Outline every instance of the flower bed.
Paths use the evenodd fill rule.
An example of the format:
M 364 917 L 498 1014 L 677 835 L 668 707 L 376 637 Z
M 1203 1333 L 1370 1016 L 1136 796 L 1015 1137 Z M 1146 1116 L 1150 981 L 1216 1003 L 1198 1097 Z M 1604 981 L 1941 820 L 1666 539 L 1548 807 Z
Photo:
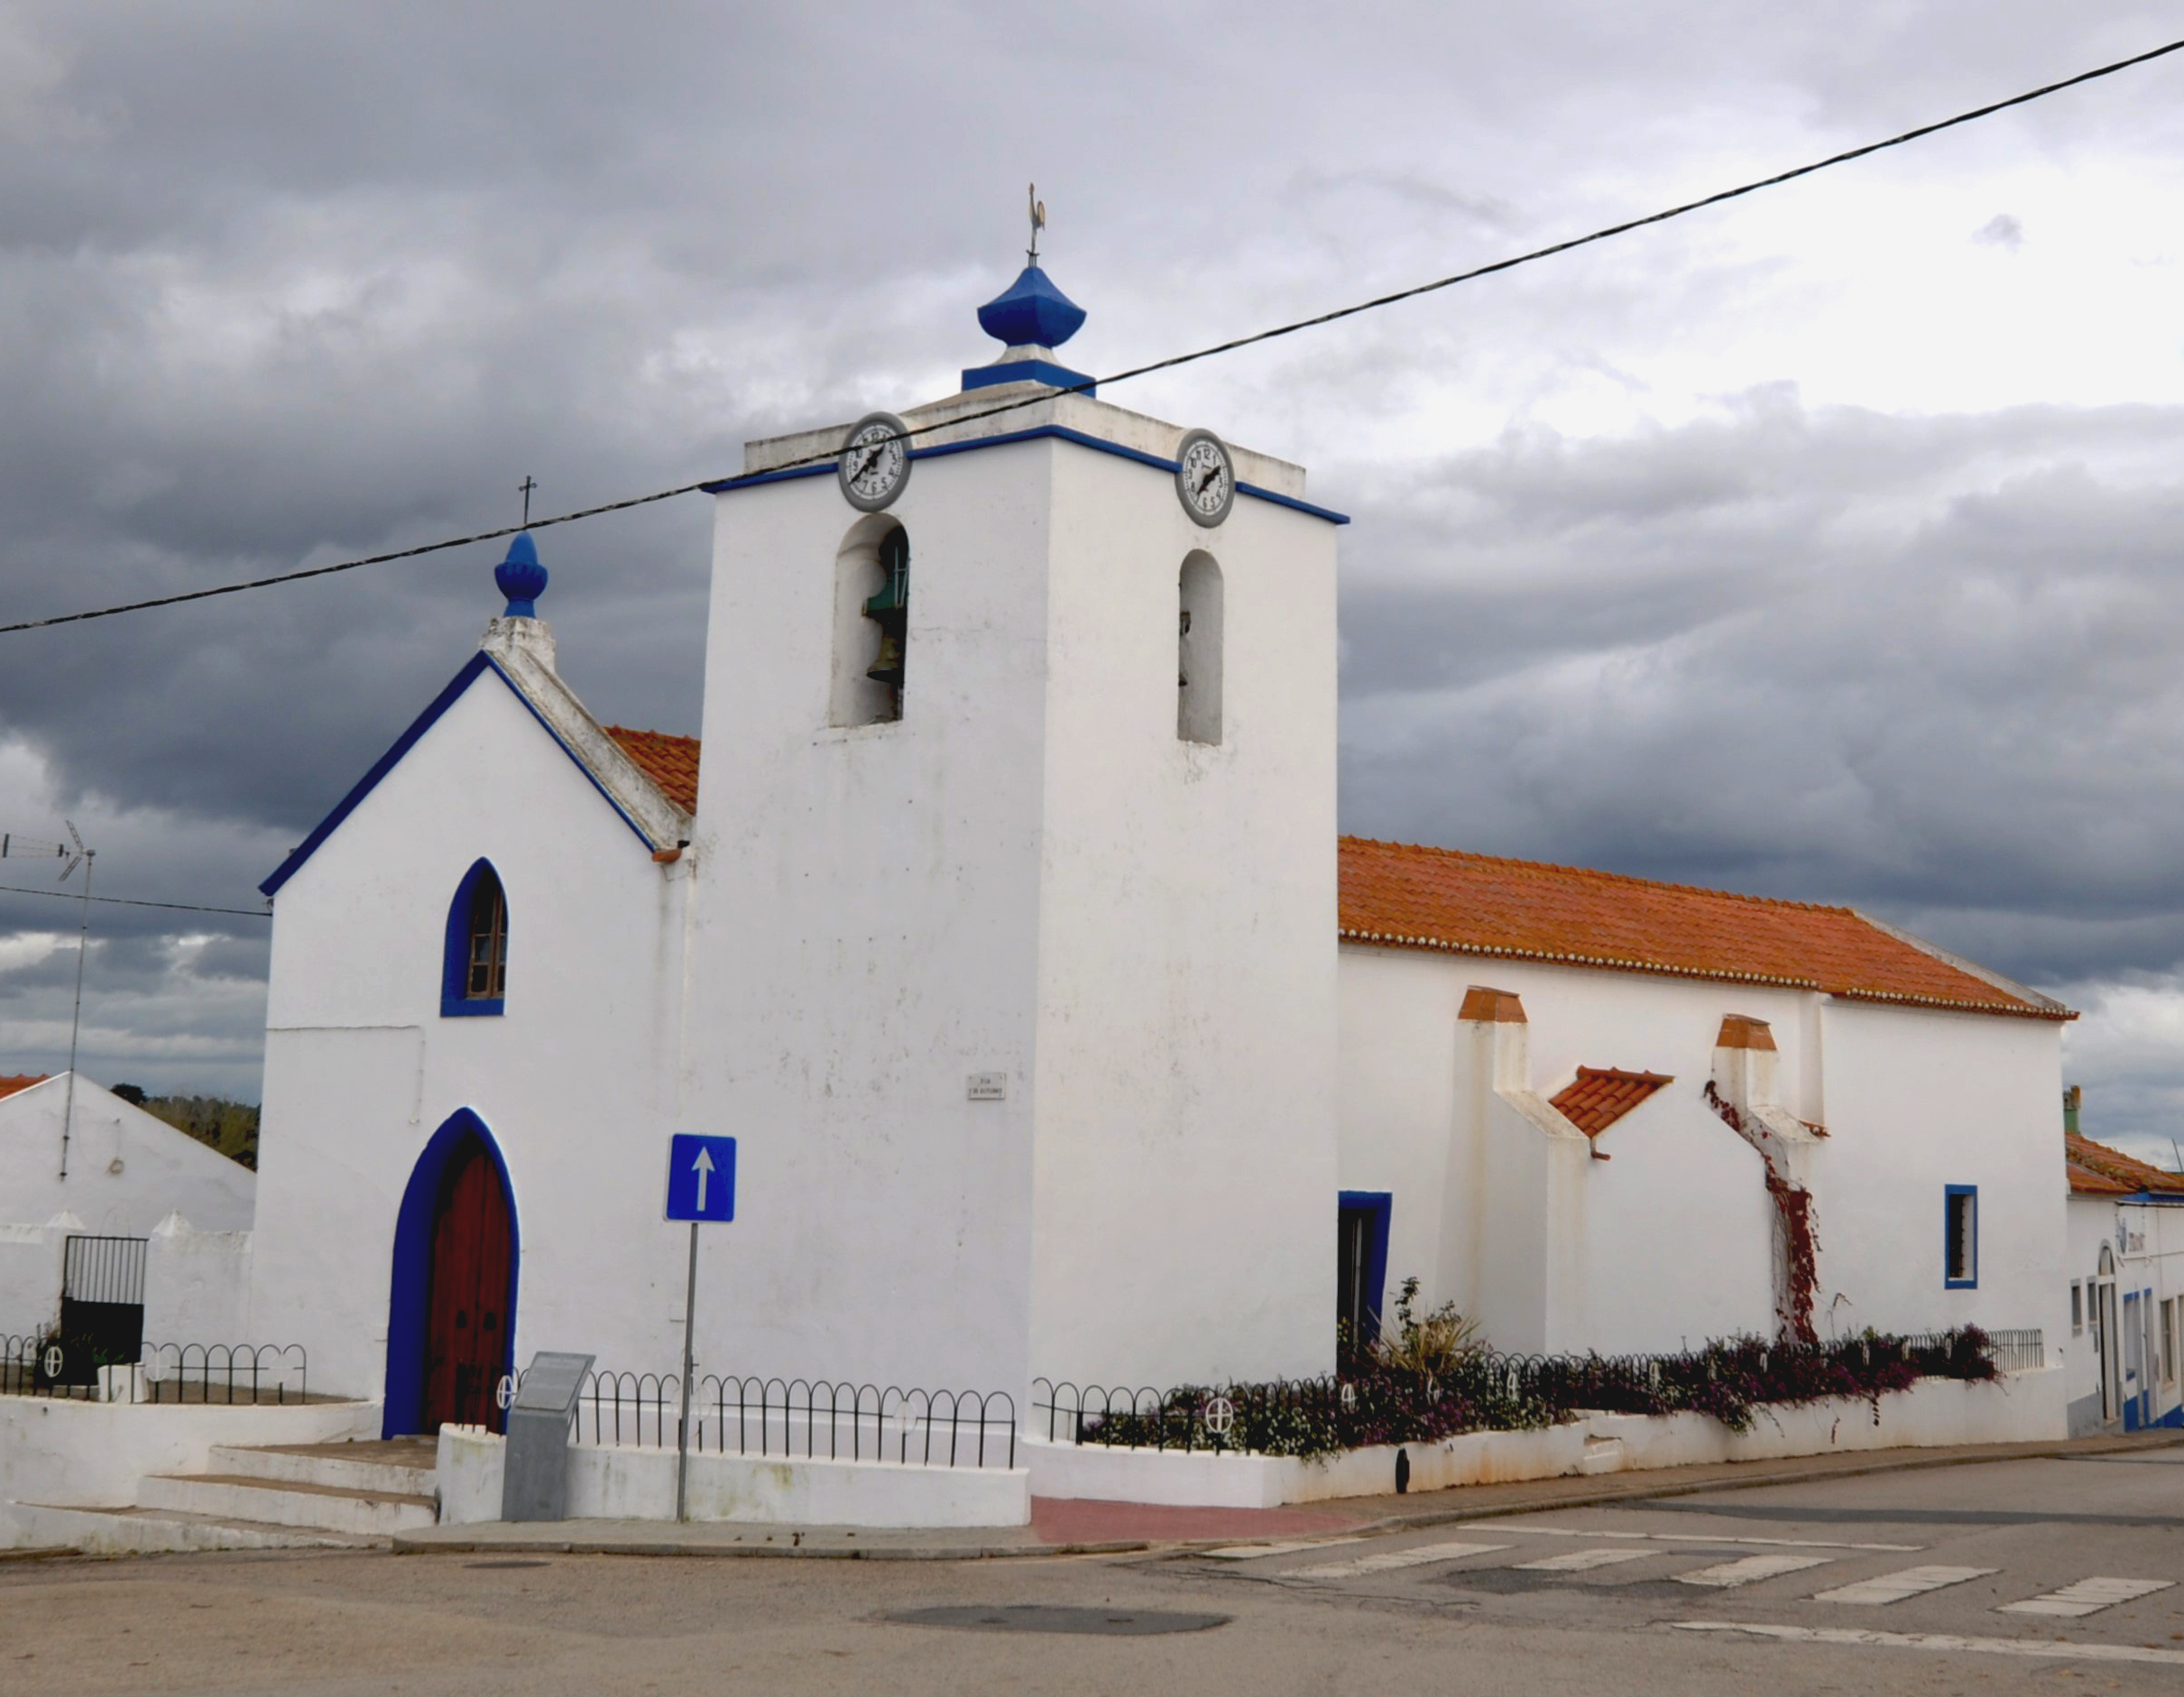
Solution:
M 1654 1356 L 1509 1356 L 1475 1346 L 1459 1332 L 1438 1349 L 1415 1347 L 1440 1316 L 1413 1320 L 1406 1296 L 1397 1310 L 1398 1330 L 1391 1343 L 1350 1353 L 1332 1379 L 1221 1386 L 1186 1386 L 1165 1392 L 1082 1392 L 1076 1408 L 1055 1408 L 1071 1425 L 1051 1435 L 1081 1443 L 1139 1448 L 1229 1451 L 1312 1458 L 1368 1446 L 1429 1441 L 1469 1432 L 1539 1428 L 1566 1421 L 1580 1410 L 1646 1415 L 1703 1412 L 1733 1432 L 1746 1432 L 1769 1406 L 1797 1406 L 1839 1398 L 1864 1399 L 1879 1417 L 1879 1397 L 1931 1377 L 1971 1380 L 1991 1379 L 1998 1372 L 1987 1334 L 1974 1326 L 1914 1339 L 1881 1333 L 1809 1347 L 1746 1338 L 1713 1342 L 1695 1352 Z

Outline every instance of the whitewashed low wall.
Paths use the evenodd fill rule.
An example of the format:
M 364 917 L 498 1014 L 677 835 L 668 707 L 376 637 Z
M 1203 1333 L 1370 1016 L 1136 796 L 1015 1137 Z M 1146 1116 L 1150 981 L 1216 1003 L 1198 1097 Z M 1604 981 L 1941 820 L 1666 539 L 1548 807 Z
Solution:
M 180 1345 L 229 1343 L 246 1335 L 247 1289 L 251 1260 L 251 1234 L 247 1231 L 200 1231 L 179 1213 L 170 1213 L 152 1231 L 146 1249 L 145 1304 L 143 1335 L 147 1339 Z
M 64 1224 L 0 1223 L 0 1334 L 33 1335 L 57 1322 L 62 1276 L 63 1244 L 68 1234 L 84 1228 L 71 1218 Z
M 0 1395 L 0 1547 L 14 1547 L 23 1542 L 7 1506 L 19 1501 L 76 1507 L 121 1507 L 136 1502 L 139 1480 L 147 1475 L 205 1471 L 212 1445 L 263 1445 L 318 1443 L 379 1436 L 381 1411 L 377 1402 L 245 1406 L 109 1403 Z
M 1844 1452 L 2060 1440 L 2068 1435 L 2062 1370 L 2050 1368 L 1979 1383 L 1932 1379 L 1880 1398 L 1878 1421 L 1862 1399 L 1758 1410 L 1750 1431 L 1735 1434 L 1708 1416 L 1686 1413 L 1663 1416 L 1593 1414 L 1544 1430 L 1469 1434 L 1441 1441 L 1351 1451 L 1325 1460 L 1157 1452 L 1054 1443 L 1034 1435 L 1025 1442 L 1033 1495 L 1172 1505 L 1263 1508 L 1348 1497 L 1393 1494 L 1398 1446 L 1409 1455 L 1411 1490 L 1717 1462 L 1773 1460 Z
M 1030 1519 L 1029 1474 L 1027 1469 L 923 1466 L 880 1462 L 692 1454 L 687 1499 L 691 1520 L 875 1528 L 1023 1526 Z M 677 1456 L 671 1449 L 575 1444 L 569 1449 L 568 1511 L 570 1519 L 674 1519 Z M 441 1524 L 471 1524 L 501 1519 L 504 1439 L 478 1428 L 448 1425 L 439 1433 L 438 1462 Z

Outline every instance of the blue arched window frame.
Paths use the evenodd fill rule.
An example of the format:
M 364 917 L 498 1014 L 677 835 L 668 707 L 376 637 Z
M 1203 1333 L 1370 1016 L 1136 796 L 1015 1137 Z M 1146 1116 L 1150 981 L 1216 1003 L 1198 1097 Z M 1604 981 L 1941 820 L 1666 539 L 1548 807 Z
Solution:
M 456 888 L 447 912 L 444 942 L 442 1001 L 442 1017 L 477 1017 L 502 1015 L 505 997 L 472 998 L 467 993 L 470 964 L 471 917 L 478 885 L 483 879 L 491 878 L 501 891 L 502 916 L 503 992 L 505 982 L 505 962 L 508 908 L 506 885 L 488 859 L 481 857 L 469 868 Z

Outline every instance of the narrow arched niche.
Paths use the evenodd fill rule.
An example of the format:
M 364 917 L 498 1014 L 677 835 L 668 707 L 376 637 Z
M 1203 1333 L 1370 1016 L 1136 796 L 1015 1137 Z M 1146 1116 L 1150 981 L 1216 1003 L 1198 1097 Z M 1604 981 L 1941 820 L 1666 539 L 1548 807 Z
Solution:
M 1177 696 L 1177 735 L 1182 741 L 1218 745 L 1223 738 L 1223 588 L 1221 570 L 1213 558 L 1203 550 L 1194 550 L 1186 557 L 1179 572 Z
M 908 646 L 908 534 L 899 521 L 883 513 L 862 518 L 846 532 L 835 560 L 828 723 L 835 726 L 858 726 L 895 721 L 902 717 L 903 672 Z M 876 668 L 892 676 L 873 677 Z

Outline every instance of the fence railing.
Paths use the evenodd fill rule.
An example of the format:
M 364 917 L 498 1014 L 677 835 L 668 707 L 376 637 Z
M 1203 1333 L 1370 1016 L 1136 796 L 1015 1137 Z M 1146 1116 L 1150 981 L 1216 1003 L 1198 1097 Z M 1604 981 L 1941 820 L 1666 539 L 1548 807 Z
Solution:
M 1360 1444 L 1447 1436 L 1460 1432 L 1544 1425 L 1581 1410 L 1654 1414 L 1688 1410 L 1709 1413 L 1740 1430 L 1755 1407 L 1846 1397 L 1873 1397 L 1930 1376 L 1977 1379 L 2044 1366 L 2044 1337 L 2039 1328 L 1989 1333 L 1969 1330 L 1850 1339 L 1813 1346 L 1773 1344 L 1748 1340 L 1677 1355 L 1558 1355 L 1470 1351 L 1432 1373 L 1368 1362 L 1325 1378 L 1167 1388 L 1033 1380 L 1031 1428 L 1055 1443 L 1183 1451 L 1269 1450 L 1286 1453 L 1315 1453 Z
M 2031 1328 L 1983 1332 L 1985 1353 L 1999 1373 L 2013 1373 L 2038 1370 L 2046 1365 L 2043 1329 Z M 1926 1333 L 1905 1335 L 1901 1342 L 1914 1352 L 1945 1350 L 1958 1334 L 1945 1333 Z
M 901 1465 L 1014 1468 L 1018 1418 L 1016 1401 L 1006 1394 L 705 1374 L 691 1387 L 692 1453 L 889 1462 Z M 678 1375 L 598 1370 L 586 1375 L 571 1430 L 576 1442 L 603 1445 L 672 1448 L 678 1444 L 682 1383 Z
M 0 1336 L 0 1395 L 143 1404 L 282 1405 L 308 1401 L 308 1357 L 302 1345 L 143 1342 L 133 1360 L 106 1360 L 81 1342 L 45 1332 Z

